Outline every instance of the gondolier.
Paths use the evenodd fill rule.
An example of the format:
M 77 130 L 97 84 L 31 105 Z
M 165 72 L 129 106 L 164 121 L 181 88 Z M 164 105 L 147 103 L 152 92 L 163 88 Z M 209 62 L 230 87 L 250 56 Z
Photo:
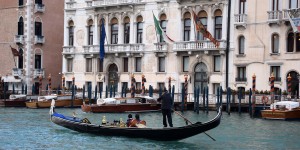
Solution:
M 166 117 L 168 119 L 168 123 L 170 127 L 173 127 L 172 120 L 171 111 L 172 103 L 172 99 L 170 94 L 166 89 L 165 87 L 164 90 L 164 94 L 156 100 L 159 102 L 161 102 L 161 107 L 163 118 L 163 123 L 164 127 L 167 127 Z

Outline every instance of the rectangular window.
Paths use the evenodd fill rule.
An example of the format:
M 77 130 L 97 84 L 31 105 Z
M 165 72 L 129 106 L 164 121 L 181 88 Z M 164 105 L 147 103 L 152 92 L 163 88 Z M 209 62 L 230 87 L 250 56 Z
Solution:
M 239 14 L 245 14 L 245 6 L 246 0 L 240 0 L 239 7 Z
M 136 60 L 135 63 L 135 72 L 141 72 L 141 65 L 142 61 L 141 63 L 141 57 L 136 57 L 135 60 Z
M 71 26 L 69 28 L 69 46 L 73 46 L 74 44 L 74 28 L 75 27 Z
M 218 87 L 220 87 L 220 83 L 213 83 L 213 94 L 217 94 Z
M 124 26 L 124 44 L 128 44 L 130 40 L 130 24 L 129 23 L 125 23 Z
M 298 0 L 289 0 L 289 7 L 290 9 L 294 9 L 299 8 L 298 5 Z
M 158 89 L 161 89 L 163 92 L 163 90 L 165 87 L 165 83 L 163 82 L 159 82 L 158 85 Z
M 92 58 L 86 58 L 86 72 L 92 72 Z
M 206 30 L 207 28 L 207 17 L 201 17 L 200 20 L 203 25 L 205 28 Z M 205 38 L 201 32 L 199 32 L 201 31 L 197 32 L 197 39 L 200 40 L 205 40 Z
M 35 22 L 35 35 L 38 36 L 42 36 L 42 23 L 40 22 Z
M 222 16 L 216 16 L 215 19 L 215 39 L 221 39 L 222 37 Z
M 67 72 L 73 72 L 73 59 L 67 59 Z
M 114 24 L 112 25 L 111 26 L 111 44 L 118 44 L 118 24 Z
M 124 58 L 123 59 L 123 72 L 128 72 L 128 58 L 126 57 Z
M 188 72 L 189 68 L 189 56 L 183 56 L 183 72 Z
M 272 0 L 272 11 L 276 11 L 279 10 L 278 7 L 278 0 Z
M 89 26 L 88 27 L 88 45 L 93 45 L 93 26 L 91 25 Z
M 35 69 L 41 69 L 41 55 L 35 55 Z
M 237 76 L 236 81 L 246 81 L 247 80 L 246 77 L 246 67 L 237 67 Z
M 214 56 L 214 72 L 220 72 L 221 68 L 221 56 Z
M 97 72 L 103 72 L 103 61 L 100 61 L 100 59 L 97 59 L 97 64 L 98 68 L 97 66 Z
M 19 0 L 19 6 L 23 6 L 24 1 L 23 0 Z
M 137 25 L 137 43 L 142 43 L 143 41 L 142 42 L 143 38 L 142 40 L 143 34 L 143 23 L 142 22 L 138 22 Z
M 73 88 L 72 87 L 72 81 L 66 81 L 66 87 L 69 89 Z
M 271 73 L 273 73 L 275 78 L 275 81 L 281 81 L 280 70 L 280 66 L 271 66 Z
M 184 41 L 189 41 L 190 39 L 191 21 L 190 19 L 185 19 L 184 22 Z
M 165 57 L 158 57 L 159 64 L 159 68 L 158 66 L 159 69 L 159 72 L 165 72 Z
M 140 91 L 141 87 L 141 82 L 136 82 L 136 89 L 139 89 Z
M 35 0 L 35 4 L 43 4 L 42 1 L 43 0 Z

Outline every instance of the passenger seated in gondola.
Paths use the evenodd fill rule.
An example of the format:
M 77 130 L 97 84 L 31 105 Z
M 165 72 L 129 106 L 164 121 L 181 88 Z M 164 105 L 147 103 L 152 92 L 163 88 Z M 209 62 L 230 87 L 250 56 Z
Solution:
M 132 115 L 133 114 L 129 114 L 128 117 L 126 124 L 128 128 L 129 127 L 132 120 L 133 120 Z
M 139 114 L 136 114 L 135 117 L 135 119 L 131 121 L 129 127 L 135 127 L 142 128 L 146 127 L 146 121 L 142 120 L 140 120 Z

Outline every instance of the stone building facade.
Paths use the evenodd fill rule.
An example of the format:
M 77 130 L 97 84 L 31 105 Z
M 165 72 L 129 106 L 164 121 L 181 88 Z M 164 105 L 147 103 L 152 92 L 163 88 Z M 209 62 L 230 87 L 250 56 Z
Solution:
M 234 10 L 234 18 L 233 22 L 234 30 L 234 37 L 233 41 L 235 49 L 234 48 L 233 76 L 235 80 L 233 87 L 249 90 L 252 86 L 252 76 L 256 74 L 256 88 L 258 91 L 265 90 L 270 90 L 270 85 L 269 78 L 273 72 L 275 79 L 275 92 L 280 89 L 283 91 L 287 91 L 287 79 L 290 74 L 291 78 L 292 87 L 291 88 L 292 95 L 299 95 L 300 51 L 300 34 L 293 32 L 288 16 L 288 12 L 294 10 L 300 12 L 300 0 L 266 0 L 262 1 L 256 0 L 233 0 L 232 7 Z
M 14 83 L 16 90 L 20 90 L 22 85 L 27 85 L 29 93 L 31 93 L 32 85 L 35 85 L 34 93 L 38 93 L 40 84 L 39 77 L 40 75 L 42 78 L 42 90 L 45 90 L 48 83 L 48 77 L 51 73 L 52 83 L 52 88 L 57 88 L 61 82 L 61 74 L 60 76 L 62 60 L 61 56 L 63 41 L 63 26 L 64 2 L 60 0 L 42 1 L 44 0 L 27 0 L 9 1 L 4 0 L 0 1 L 1 17 L 0 29 L 1 34 L 0 38 L 1 58 L 1 67 L 0 71 L 4 81 L 8 83 L 10 91 Z M 19 52 L 19 56 L 13 56 L 11 50 L 10 46 L 14 48 Z
M 147 90 L 150 84 L 156 89 L 169 86 L 168 78 L 171 77 L 171 86 L 175 85 L 175 92 L 180 93 L 185 81 L 185 75 L 188 75 L 188 92 L 193 93 L 195 87 L 203 88 L 208 85 L 210 93 L 214 93 L 219 86 L 225 86 L 225 55 L 227 27 L 227 12 L 228 2 L 224 0 L 205 0 L 201 1 L 181 0 L 124 0 L 120 1 L 114 0 L 65 0 L 63 62 L 63 72 L 66 82 L 66 87 L 71 87 L 73 78 L 75 78 L 75 84 L 79 87 L 90 85 L 93 87 L 97 86 L 102 88 L 114 86 L 120 93 L 123 86 L 131 87 L 131 75 L 133 74 L 136 81 L 135 85 L 137 89 L 141 89 L 142 79 L 143 74 L 146 79 L 145 86 Z M 208 30 L 216 39 L 220 41 L 220 46 L 216 47 L 213 43 L 195 31 L 195 27 L 193 23 L 192 10 L 198 15 Z M 103 62 L 99 58 L 100 26 L 103 17 L 106 32 L 105 49 L 106 53 Z M 169 37 L 175 41 L 174 43 L 167 43 L 157 36 L 154 23 L 153 14 L 159 20 L 163 29 Z M 231 64 L 232 64 L 233 56 L 230 51 Z M 232 76 L 232 70 L 229 70 L 229 76 Z

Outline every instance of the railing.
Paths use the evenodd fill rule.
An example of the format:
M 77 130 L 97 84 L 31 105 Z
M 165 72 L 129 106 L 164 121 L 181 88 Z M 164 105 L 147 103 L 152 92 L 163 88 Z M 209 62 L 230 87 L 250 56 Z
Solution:
M 271 21 L 279 21 L 282 17 L 282 12 L 280 11 L 269 11 L 267 12 L 268 14 L 268 19 L 269 23 Z
M 173 49 L 174 51 L 178 51 L 195 50 L 210 50 L 214 49 L 216 50 L 221 49 L 225 49 L 226 47 L 226 42 L 224 41 L 218 41 L 220 42 L 220 46 L 218 48 L 210 41 L 204 40 L 206 41 L 191 41 L 175 42 L 174 45 Z
M 19 77 L 23 75 L 23 70 L 24 69 L 14 68 L 12 70 L 12 75 L 14 76 L 18 76 Z
M 38 35 L 37 36 L 36 34 L 34 43 L 37 44 L 42 44 L 46 41 L 45 40 L 44 36 Z
M 164 42 L 162 43 L 156 43 L 154 44 L 156 48 L 157 53 L 158 52 L 163 51 L 161 52 L 167 51 L 168 45 L 168 44 Z
M 107 44 L 109 45 L 105 45 L 105 49 L 106 53 L 110 53 L 127 52 L 143 52 L 144 50 L 144 44 Z M 91 46 L 83 46 L 85 54 L 86 53 L 95 53 L 95 52 L 99 53 L 99 46 L 97 45 L 93 45 Z
M 282 20 L 288 20 L 288 16 L 290 11 L 298 11 L 299 13 L 300 9 L 300 8 L 296 8 L 298 9 L 283 9 L 282 14 Z
M 74 53 L 75 51 L 75 47 L 73 46 L 64 46 L 63 49 L 63 53 Z
M 242 24 L 247 22 L 247 14 L 236 14 L 234 15 L 235 19 L 235 24 Z
M 45 10 L 45 5 L 43 4 L 35 4 L 35 12 L 44 12 Z
M 103 6 L 107 6 L 120 5 L 125 5 L 134 4 L 142 2 L 142 0 L 95 0 L 93 4 L 93 6 L 101 6 L 99 7 Z
M 235 78 L 235 81 L 238 82 L 246 82 L 247 80 L 247 78 L 243 77 L 242 77 Z
M 14 39 L 15 43 L 19 43 L 23 44 L 24 42 L 24 36 L 22 35 L 15 35 L 15 38 Z
M 76 4 L 75 0 L 70 0 L 66 2 L 66 9 L 71 9 L 75 8 L 75 4 Z
M 34 78 L 39 78 L 37 77 L 42 76 L 44 79 L 44 73 L 45 75 L 44 70 L 45 69 L 41 68 L 39 69 L 35 69 L 34 72 Z

